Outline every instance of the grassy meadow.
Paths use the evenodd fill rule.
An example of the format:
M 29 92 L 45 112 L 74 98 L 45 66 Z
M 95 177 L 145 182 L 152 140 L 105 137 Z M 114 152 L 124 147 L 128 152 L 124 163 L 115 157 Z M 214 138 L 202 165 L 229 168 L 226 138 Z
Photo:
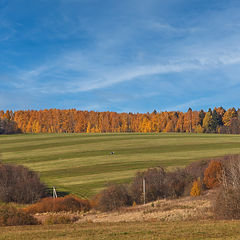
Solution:
M 169 168 L 180 166 L 184 166 L 195 160 L 204 158 L 220 156 L 228 154 L 240 153 L 240 135 L 197 134 L 170 133 L 148 134 L 125 133 L 123 134 L 34 134 L 0 135 L 0 150 L 2 161 L 6 163 L 13 163 L 22 164 L 36 171 L 40 172 L 41 179 L 46 182 L 49 186 L 55 186 L 58 190 L 73 193 L 85 197 L 91 196 L 99 191 L 109 182 L 128 182 L 134 175 L 137 171 L 160 165 Z M 112 150 L 116 154 L 111 154 Z
M 0 235 L 0 239 L 9 240 L 15 240 L 60 239 L 78 239 L 85 240 L 89 239 L 108 240 L 126 240 L 131 239 L 146 240 L 144 239 L 153 240 L 170 240 L 174 239 L 183 240 L 204 240 L 208 239 L 223 240 L 235 240 L 240 239 L 240 221 L 198 221 L 196 222 L 173 222 L 169 223 L 165 222 L 145 222 L 111 223 L 100 223 L 96 224 L 90 223 L 66 225 L 50 225 L 11 227 L 0 228 L 1 233 Z

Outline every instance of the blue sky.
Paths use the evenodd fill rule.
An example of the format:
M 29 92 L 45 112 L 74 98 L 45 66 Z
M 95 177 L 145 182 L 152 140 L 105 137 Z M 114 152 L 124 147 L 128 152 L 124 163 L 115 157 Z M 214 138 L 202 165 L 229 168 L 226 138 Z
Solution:
M 197 110 L 217 106 L 240 108 L 240 1 L 230 0 L 100 0 L 0 0 L 0 109 L 34 109 L 57 108 L 63 109 L 74 108 L 82 110 L 129 112 L 150 112 L 155 109 L 159 111 L 168 110 L 178 110 L 185 111 L 190 107 Z

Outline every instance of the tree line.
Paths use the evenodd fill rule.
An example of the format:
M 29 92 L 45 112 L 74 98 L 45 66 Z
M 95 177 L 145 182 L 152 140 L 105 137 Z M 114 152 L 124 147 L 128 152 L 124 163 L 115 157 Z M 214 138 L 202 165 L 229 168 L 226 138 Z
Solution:
M 109 112 L 81 111 L 74 109 L 65 110 L 55 109 L 14 111 L 0 111 L 0 134 L 19 133 L 17 132 L 28 133 L 80 133 L 131 132 L 141 132 L 145 133 L 150 132 L 179 132 L 202 133 L 240 133 L 240 109 L 230 108 L 226 110 L 222 107 L 207 110 L 193 111 L 190 107 L 187 112 L 171 111 L 158 112 L 155 110 L 151 113 L 123 113 Z

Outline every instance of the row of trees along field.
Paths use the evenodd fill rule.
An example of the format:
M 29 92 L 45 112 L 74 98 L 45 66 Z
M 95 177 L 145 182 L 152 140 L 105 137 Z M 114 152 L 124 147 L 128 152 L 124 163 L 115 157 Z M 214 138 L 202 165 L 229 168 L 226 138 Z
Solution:
M 201 133 L 203 132 L 210 133 L 240 133 L 240 109 L 231 108 L 226 111 L 221 106 L 212 110 L 210 109 L 206 112 L 202 110 L 200 111 L 192 111 L 191 107 L 187 112 L 174 111 L 166 112 L 160 112 L 154 111 L 151 113 L 126 113 L 106 112 L 84 111 L 79 111 L 75 109 L 63 110 L 56 109 L 42 110 L 9 111 L 0 111 L 0 133 L 12 133 L 16 132 L 31 133 L 80 133 L 85 132 L 89 133 L 110 132 L 189 132 Z

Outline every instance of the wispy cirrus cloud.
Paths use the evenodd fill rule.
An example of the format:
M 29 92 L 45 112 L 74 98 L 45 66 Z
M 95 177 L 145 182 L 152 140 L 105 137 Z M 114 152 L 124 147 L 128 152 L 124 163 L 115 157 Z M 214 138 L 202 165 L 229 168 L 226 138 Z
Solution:
M 220 55 L 210 56 L 210 58 L 200 56 L 193 58 L 174 59 L 165 64 L 159 64 L 153 63 L 150 65 L 136 65 L 124 66 L 124 69 L 120 66 L 108 68 L 99 64 L 87 63 L 87 59 L 80 54 L 78 56 L 75 52 L 75 62 L 68 54 L 59 59 L 33 69 L 19 72 L 16 77 L 18 80 L 13 85 L 17 88 L 22 88 L 26 90 L 29 88 L 30 91 L 35 88 L 44 93 L 70 93 L 85 92 L 99 89 L 103 89 L 110 86 L 124 82 L 133 81 L 139 78 L 156 75 L 161 75 L 175 73 L 181 73 L 191 71 L 202 71 L 214 68 L 220 68 L 227 65 L 238 64 L 240 63 L 240 50 L 239 52 L 229 53 L 225 55 Z M 41 82 L 41 80 L 45 78 L 49 80 Z M 71 74 L 71 78 L 68 82 L 69 74 Z M 60 85 L 55 84 L 59 81 Z

